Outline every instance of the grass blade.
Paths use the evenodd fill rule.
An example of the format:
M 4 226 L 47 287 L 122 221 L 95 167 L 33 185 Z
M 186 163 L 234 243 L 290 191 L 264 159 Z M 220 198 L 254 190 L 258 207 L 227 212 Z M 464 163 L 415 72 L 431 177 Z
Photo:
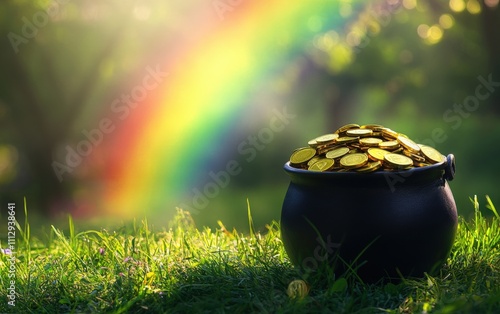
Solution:
M 253 221 L 251 213 L 250 202 L 249 204 L 249 200 L 247 197 L 247 209 L 248 221 L 250 233 L 251 237 L 255 238 L 255 230 Z
M 498 213 L 489 196 L 487 194 L 486 197 L 487 203 L 486 207 L 492 211 L 498 220 L 499 218 L 500 220 L 500 215 Z

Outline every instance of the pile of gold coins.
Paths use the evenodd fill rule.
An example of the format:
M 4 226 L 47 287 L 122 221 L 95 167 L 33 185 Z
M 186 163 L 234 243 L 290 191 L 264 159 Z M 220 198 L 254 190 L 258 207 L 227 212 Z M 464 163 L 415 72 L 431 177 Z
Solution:
M 290 163 L 292 167 L 314 171 L 325 171 L 342 172 L 353 171 L 363 173 L 373 172 L 378 170 L 391 171 L 397 171 L 409 169 L 416 167 L 423 167 L 442 162 L 446 159 L 442 154 L 432 147 L 415 143 L 405 135 L 380 125 L 372 124 L 363 125 L 349 124 L 340 128 L 333 133 L 320 136 L 309 141 L 307 147 L 296 149 L 290 157 Z

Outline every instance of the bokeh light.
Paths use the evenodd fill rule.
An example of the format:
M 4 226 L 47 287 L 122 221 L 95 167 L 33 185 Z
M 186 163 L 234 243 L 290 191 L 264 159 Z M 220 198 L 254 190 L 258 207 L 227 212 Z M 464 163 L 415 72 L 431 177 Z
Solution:
M 16 148 L 10 145 L 2 145 L 0 148 L 0 183 L 6 183 L 10 181 L 15 177 L 16 173 L 16 169 L 18 158 L 18 153 Z
M 340 5 L 339 12 L 342 17 L 345 18 L 349 17 L 352 13 L 353 11 L 351 3 L 346 2 L 342 1 Z
M 477 0 L 468 0 L 467 3 L 466 7 L 468 12 L 472 14 L 477 14 L 481 12 L 481 6 Z
M 450 8 L 455 12 L 461 12 L 466 9 L 466 5 L 464 1 L 464 0 L 450 0 L 449 3 Z
M 428 38 L 429 34 L 429 26 L 425 24 L 422 24 L 417 27 L 417 32 L 419 36 L 423 39 L 424 39 Z
M 484 2 L 486 6 L 490 7 L 491 8 L 498 6 L 498 5 L 500 1 L 500 0 L 485 0 Z
M 454 21 L 453 17 L 449 14 L 442 14 L 439 19 L 439 23 L 442 28 L 445 29 L 449 29 L 454 26 Z
M 442 40 L 443 34 L 443 32 L 440 26 L 436 24 L 436 25 L 431 26 L 428 30 L 427 42 L 431 44 L 435 44 Z
M 417 0 L 403 0 L 403 5 L 405 9 L 410 10 L 415 8 L 417 4 Z

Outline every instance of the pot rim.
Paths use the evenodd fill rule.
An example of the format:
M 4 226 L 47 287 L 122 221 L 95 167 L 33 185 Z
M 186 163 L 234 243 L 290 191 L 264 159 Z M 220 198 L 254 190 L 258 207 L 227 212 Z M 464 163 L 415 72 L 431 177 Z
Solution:
M 382 177 L 389 172 L 383 171 L 378 171 L 367 173 L 345 172 L 318 172 L 300 169 L 290 166 L 290 160 L 284 164 L 284 169 L 286 172 L 306 175 L 307 176 L 321 178 L 346 177 L 344 178 L 355 176 L 365 176 L 373 178 L 378 176 Z M 445 160 L 439 163 L 433 164 L 429 166 L 412 168 L 412 169 L 397 171 L 394 173 L 403 172 L 409 176 L 416 173 L 422 173 L 431 171 L 435 170 L 444 169 L 444 179 L 447 179 L 449 181 L 453 180 L 455 173 L 455 158 L 453 154 L 448 154 Z

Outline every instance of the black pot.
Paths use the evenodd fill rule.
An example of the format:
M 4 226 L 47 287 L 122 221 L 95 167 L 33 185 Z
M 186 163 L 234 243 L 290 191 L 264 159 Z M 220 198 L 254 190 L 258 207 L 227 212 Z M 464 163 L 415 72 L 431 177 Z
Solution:
M 286 252 L 294 265 L 312 270 L 327 262 L 337 276 L 354 271 L 364 282 L 374 282 L 382 278 L 421 277 L 425 273 L 434 274 L 444 263 L 454 242 L 457 225 L 457 209 L 452 193 L 447 182 L 453 179 L 455 171 L 454 155 L 449 154 L 444 162 L 434 165 L 397 172 L 380 171 L 371 173 L 337 172 L 315 172 L 294 168 L 287 163 L 283 166 L 291 179 L 283 204 L 281 218 L 281 226 L 282 238 Z

